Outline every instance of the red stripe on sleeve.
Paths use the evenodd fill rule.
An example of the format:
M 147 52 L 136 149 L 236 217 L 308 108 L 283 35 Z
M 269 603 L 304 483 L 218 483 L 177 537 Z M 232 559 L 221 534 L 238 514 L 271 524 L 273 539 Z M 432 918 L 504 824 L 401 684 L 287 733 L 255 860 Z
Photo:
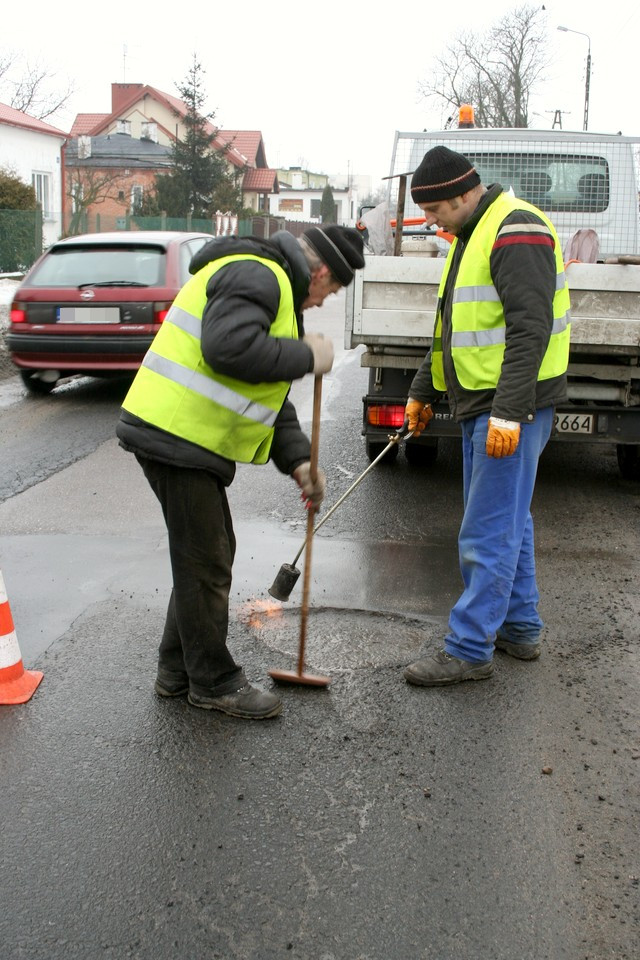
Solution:
M 517 244 L 538 245 L 546 245 L 553 249 L 555 245 L 553 239 L 549 236 L 538 235 L 536 236 L 521 234 L 522 235 L 510 236 L 497 239 L 493 247 L 494 250 L 504 246 Z

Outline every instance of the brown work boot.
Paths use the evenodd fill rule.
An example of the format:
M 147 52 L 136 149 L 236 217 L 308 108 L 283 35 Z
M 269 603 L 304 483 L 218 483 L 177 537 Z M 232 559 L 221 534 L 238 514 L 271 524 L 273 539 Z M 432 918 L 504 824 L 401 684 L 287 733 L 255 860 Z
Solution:
M 405 679 L 411 684 L 423 686 L 435 686 L 455 683 L 467 680 L 479 680 L 489 678 L 493 671 L 493 662 L 468 662 L 451 655 L 443 649 L 432 655 L 407 666 L 404 672 Z
M 233 692 L 218 696 L 203 696 L 190 691 L 188 701 L 192 706 L 211 710 L 219 710 L 231 716 L 249 719 L 262 719 L 274 717 L 280 714 L 282 709 L 282 703 L 278 696 L 272 693 L 263 691 L 245 682 L 240 688 Z

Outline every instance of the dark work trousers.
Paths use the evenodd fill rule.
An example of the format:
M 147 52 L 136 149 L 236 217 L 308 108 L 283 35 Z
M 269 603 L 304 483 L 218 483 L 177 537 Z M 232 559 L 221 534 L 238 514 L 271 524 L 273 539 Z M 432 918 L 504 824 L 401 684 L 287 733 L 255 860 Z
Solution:
M 181 467 L 139 457 L 139 462 L 152 489 L 161 504 L 167 527 L 173 583 L 164 630 L 159 649 L 159 669 L 166 678 L 178 682 L 188 679 L 190 690 L 201 695 L 220 695 L 234 691 L 245 682 L 244 671 L 235 662 L 227 648 L 228 605 L 236 543 L 226 492 L 223 483 L 207 470 Z

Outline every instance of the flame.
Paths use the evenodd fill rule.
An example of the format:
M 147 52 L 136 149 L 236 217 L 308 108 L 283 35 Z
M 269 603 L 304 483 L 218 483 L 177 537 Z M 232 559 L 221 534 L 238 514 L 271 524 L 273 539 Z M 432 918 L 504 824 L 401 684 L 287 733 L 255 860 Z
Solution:
M 283 608 L 281 603 L 276 600 L 265 600 L 255 599 L 243 605 L 240 609 L 240 618 L 250 627 L 254 629 L 259 629 L 265 626 L 268 620 L 283 617 Z

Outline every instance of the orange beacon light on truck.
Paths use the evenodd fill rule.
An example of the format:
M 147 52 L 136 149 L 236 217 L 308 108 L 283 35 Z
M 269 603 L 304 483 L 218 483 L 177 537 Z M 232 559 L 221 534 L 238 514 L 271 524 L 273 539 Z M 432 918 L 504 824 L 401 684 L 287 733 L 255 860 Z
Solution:
M 475 126 L 474 111 L 473 107 L 469 104 L 463 104 L 459 106 L 458 128 L 472 128 Z

